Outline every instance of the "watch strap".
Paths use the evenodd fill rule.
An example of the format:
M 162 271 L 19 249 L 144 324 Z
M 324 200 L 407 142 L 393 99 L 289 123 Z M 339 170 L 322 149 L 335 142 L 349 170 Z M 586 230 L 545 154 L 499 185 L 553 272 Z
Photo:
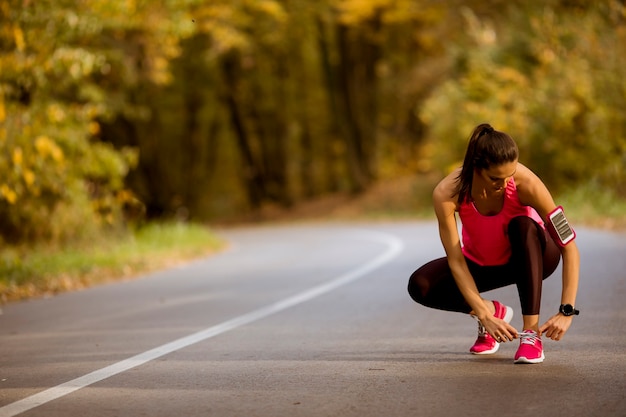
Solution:
M 579 315 L 580 311 L 570 304 L 561 304 L 559 308 L 559 312 L 566 316 L 568 316 Z

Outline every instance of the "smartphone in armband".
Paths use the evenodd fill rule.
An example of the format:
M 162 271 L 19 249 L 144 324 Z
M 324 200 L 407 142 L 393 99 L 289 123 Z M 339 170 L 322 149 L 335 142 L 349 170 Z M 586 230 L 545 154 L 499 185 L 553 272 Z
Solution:
M 547 223 L 548 229 L 557 244 L 563 247 L 575 239 L 576 235 L 575 232 L 568 222 L 563 210 L 562 206 L 559 206 L 548 214 L 548 221 Z

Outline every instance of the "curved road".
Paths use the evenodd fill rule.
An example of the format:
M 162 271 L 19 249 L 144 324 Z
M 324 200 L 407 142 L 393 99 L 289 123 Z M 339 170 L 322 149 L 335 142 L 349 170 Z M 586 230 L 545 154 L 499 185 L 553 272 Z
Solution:
M 626 416 L 626 235 L 585 229 L 576 230 L 583 260 L 578 306 L 582 312 L 562 342 L 544 341 L 546 361 L 539 365 L 512 365 L 517 342 L 503 345 L 497 354 L 480 358 L 466 353 L 475 338 L 476 324 L 471 318 L 452 313 L 434 311 L 412 303 L 405 290 L 408 277 L 420 264 L 443 254 L 434 223 L 427 222 L 363 224 L 314 224 L 222 230 L 221 234 L 232 242 L 229 250 L 210 258 L 134 280 L 52 297 L 4 306 L 0 321 L 0 417 L 17 416 L 362 416 Z M 544 283 L 543 318 L 557 309 L 560 296 L 560 269 Z M 510 287 L 487 294 L 519 309 L 515 288 Z M 519 314 L 512 323 L 520 326 Z

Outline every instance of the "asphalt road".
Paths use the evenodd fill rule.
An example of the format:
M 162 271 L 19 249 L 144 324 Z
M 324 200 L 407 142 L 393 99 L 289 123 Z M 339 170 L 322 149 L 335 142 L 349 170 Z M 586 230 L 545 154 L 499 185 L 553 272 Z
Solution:
M 361 416 L 626 416 L 626 234 L 577 229 L 582 258 L 582 276 L 577 306 L 582 311 L 562 342 L 544 341 L 546 362 L 535 365 L 513 365 L 513 358 L 518 342 L 504 344 L 496 355 L 476 357 L 467 352 L 476 335 L 476 322 L 464 315 L 431 310 L 413 303 L 406 293 L 407 277 L 420 265 L 443 254 L 434 223 L 324 224 L 245 228 L 219 232 L 233 243 L 229 250 L 210 258 L 134 280 L 48 298 L 4 305 L 0 321 L 0 417 L 15 416 Z M 544 283 L 543 318 L 555 312 L 560 300 L 560 269 Z M 521 325 L 516 289 L 509 287 L 487 294 L 515 308 L 514 326 Z

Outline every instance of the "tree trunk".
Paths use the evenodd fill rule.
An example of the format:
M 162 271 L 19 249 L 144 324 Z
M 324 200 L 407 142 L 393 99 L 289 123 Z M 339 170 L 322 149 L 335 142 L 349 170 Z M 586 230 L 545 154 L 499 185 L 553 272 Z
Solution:
M 378 18 L 371 21 L 369 27 L 352 29 L 342 24 L 337 24 L 337 39 L 339 54 L 338 79 L 339 83 L 338 90 L 342 107 L 341 111 L 343 116 L 342 125 L 343 137 L 346 143 L 348 164 L 354 184 L 353 192 L 359 192 L 364 191 L 376 177 L 376 166 L 375 162 L 377 143 L 376 129 L 377 125 L 377 79 L 375 69 L 379 56 L 379 47 L 376 43 L 375 37 L 379 29 Z
M 239 82 L 239 57 L 233 54 L 231 54 L 222 58 L 222 76 L 225 82 L 222 98 L 228 112 L 231 124 L 233 128 L 238 150 L 242 160 L 242 173 L 248 200 L 252 208 L 256 209 L 260 208 L 266 194 L 262 168 L 255 158 L 251 146 L 251 140 L 250 135 L 245 123 L 240 104 L 238 100 L 237 93 Z

